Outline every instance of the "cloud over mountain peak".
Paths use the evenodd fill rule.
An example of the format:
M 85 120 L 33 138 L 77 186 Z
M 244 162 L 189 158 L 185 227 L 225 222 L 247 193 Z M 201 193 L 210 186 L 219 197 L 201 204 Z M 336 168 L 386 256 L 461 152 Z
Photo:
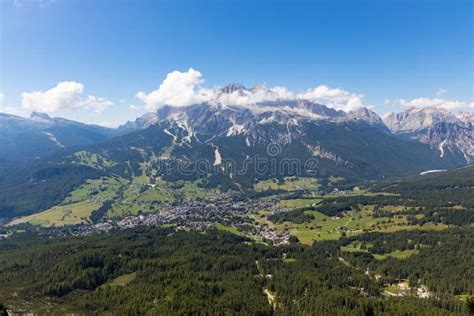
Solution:
M 245 88 L 243 85 L 235 83 L 219 88 L 210 89 L 203 86 L 204 81 L 202 73 L 190 67 L 186 72 L 174 71 L 169 73 L 157 89 L 148 93 L 141 91 L 137 93 L 137 97 L 143 102 L 148 110 L 155 110 L 167 105 L 177 107 L 182 107 L 207 102 L 215 104 L 245 106 L 255 106 L 262 102 L 289 100 L 309 100 L 315 102 L 320 102 L 325 104 L 332 108 L 349 112 L 363 107 L 363 100 L 364 95 L 353 93 L 346 91 L 341 88 L 333 88 L 323 85 L 308 89 L 302 92 L 295 92 L 285 87 L 281 86 L 268 87 L 265 85 L 259 85 L 250 89 Z

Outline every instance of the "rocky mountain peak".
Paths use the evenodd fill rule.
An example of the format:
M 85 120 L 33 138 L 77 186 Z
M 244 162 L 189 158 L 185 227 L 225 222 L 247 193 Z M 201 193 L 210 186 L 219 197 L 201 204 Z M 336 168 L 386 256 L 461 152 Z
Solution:
M 30 116 L 30 119 L 34 121 L 39 122 L 48 123 L 52 121 L 52 119 L 49 115 L 45 113 L 41 113 L 39 112 L 33 111 Z
M 434 148 L 438 149 L 441 157 L 445 157 L 448 154 L 459 157 L 469 163 L 474 160 L 474 128 L 472 123 L 473 117 L 473 113 L 464 113 L 457 116 L 450 112 L 444 109 L 434 108 L 411 108 L 399 113 L 392 113 L 383 119 L 385 123 L 392 133 L 401 135 L 430 145 Z
M 443 122 L 456 123 L 460 122 L 458 118 L 455 115 L 444 109 L 434 108 L 411 108 L 399 113 L 392 113 L 385 117 L 383 121 L 386 125 L 393 133 L 408 132 L 412 132 L 432 126 L 434 124 Z
M 119 127 L 119 130 L 141 130 L 149 127 L 154 124 L 158 123 L 158 113 L 147 113 L 139 117 L 134 121 L 129 121 L 127 122 L 123 125 Z
M 458 119 L 467 124 L 471 124 L 474 125 L 474 112 L 461 112 L 457 117 Z
M 219 90 L 222 93 L 229 94 L 233 93 L 237 91 L 239 92 L 246 91 L 247 89 L 246 87 L 239 83 L 233 83 L 226 85 Z
M 389 131 L 387 127 L 383 121 L 380 116 L 373 111 L 367 108 L 364 107 L 350 112 L 346 115 L 346 119 L 357 121 L 362 121 L 370 125 L 378 127 L 383 130 L 387 132 Z

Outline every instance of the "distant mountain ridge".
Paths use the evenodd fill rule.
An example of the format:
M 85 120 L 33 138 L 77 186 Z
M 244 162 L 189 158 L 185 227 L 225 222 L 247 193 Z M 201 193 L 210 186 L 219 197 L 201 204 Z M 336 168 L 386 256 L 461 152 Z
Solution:
M 452 156 L 454 159 L 463 160 L 467 163 L 471 163 L 474 159 L 474 117 L 473 113 L 462 113 L 457 116 L 447 110 L 435 108 L 410 108 L 403 112 L 399 113 L 392 113 L 384 118 L 385 123 L 392 133 L 428 144 L 439 151 L 441 157 Z
M 432 108 L 412 108 L 400 113 L 392 113 L 383 119 L 371 110 L 363 107 L 348 113 L 306 100 L 290 99 L 257 102 L 253 104 L 239 104 L 240 101 L 251 93 L 270 93 L 266 87 L 260 86 L 249 89 L 238 83 L 234 83 L 221 88 L 215 99 L 209 102 L 186 107 L 177 107 L 163 106 L 154 113 L 147 113 L 133 122 L 129 122 L 118 129 L 127 131 L 140 130 L 162 121 L 174 122 L 189 134 L 188 139 L 196 134 L 210 134 L 215 137 L 221 134 L 231 135 L 242 134 L 248 135 L 246 141 L 251 143 L 256 136 L 252 129 L 259 125 L 274 123 L 297 127 L 303 122 L 328 122 L 338 124 L 364 123 L 383 132 L 429 145 L 443 160 L 452 161 L 459 165 L 471 162 L 474 156 L 474 137 L 473 126 L 474 114 L 467 112 L 456 115 L 444 109 Z
M 234 84 L 223 88 L 221 101 L 202 103 L 184 107 L 164 106 L 116 129 L 108 129 L 34 113 L 30 119 L 0 114 L 0 131 L 8 131 L 0 135 L 11 135 L 0 141 L 10 142 L 10 150 L 18 157 L 33 159 L 40 152 L 41 156 L 35 165 L 0 177 L 0 217 L 9 217 L 36 212 L 60 203 L 71 191 L 86 180 L 101 177 L 120 177 L 129 181 L 144 173 L 171 182 L 178 180 L 200 181 L 205 187 L 218 187 L 223 190 L 251 190 L 258 181 L 289 176 L 314 177 L 326 182 L 331 176 L 349 180 L 368 180 L 413 175 L 428 170 L 450 169 L 468 164 L 472 146 L 472 124 L 463 122 L 471 117 L 463 114 L 463 120 L 445 111 L 425 110 L 413 110 L 407 113 L 393 114 L 383 121 L 373 110 L 362 108 L 348 113 L 306 100 L 278 100 L 259 102 L 251 105 L 230 103 L 228 93 L 235 95 L 247 91 L 243 86 Z M 33 142 L 22 148 L 21 136 Z M 206 169 L 201 171 L 197 163 L 205 163 Z M 14 145 L 24 151 L 13 151 Z M 3 159 L 11 159 L 7 151 Z M 314 162 L 308 167 L 307 161 Z
M 53 118 L 43 113 L 33 112 L 29 118 L 25 118 L 0 112 L 0 162 L 1 160 L 0 169 L 10 167 L 13 165 L 22 165 L 36 159 L 47 156 L 57 151 L 68 147 L 93 144 L 100 142 L 120 134 L 120 131 L 95 125 L 91 125 L 61 118 Z
M 221 88 L 213 100 L 205 103 L 182 107 L 163 106 L 155 112 L 148 113 L 115 129 L 81 123 L 61 118 L 52 118 L 46 114 L 33 112 L 29 119 L 0 113 L 0 161 L 19 160 L 29 160 L 45 156 L 63 148 L 93 144 L 128 133 L 145 129 L 162 122 L 166 121 L 188 135 L 186 141 L 197 135 L 210 135 L 210 137 L 246 135 L 246 142 L 254 143 L 257 139 L 262 138 L 257 131 L 262 125 L 269 124 L 286 125 L 288 132 L 286 136 L 280 135 L 280 143 L 286 138 L 291 141 L 290 129 L 300 130 L 292 133 L 301 133 L 301 124 L 310 122 L 315 123 L 353 124 L 358 123 L 366 124 L 386 134 L 392 134 L 429 145 L 444 159 L 470 163 L 474 157 L 473 133 L 473 113 L 462 113 L 457 116 L 445 110 L 430 108 L 419 109 L 414 108 L 398 113 L 392 113 L 383 119 L 371 110 L 363 107 L 348 113 L 306 100 L 296 99 L 278 99 L 247 104 L 240 102 L 252 93 L 269 94 L 269 89 L 264 86 L 259 86 L 249 89 L 238 83 L 233 83 Z
M 257 121 L 280 120 L 282 124 L 289 120 L 324 120 L 333 122 L 358 121 L 362 121 L 388 131 L 380 117 L 374 112 L 366 108 L 361 108 L 355 111 L 349 113 L 307 100 L 299 99 L 295 99 L 291 100 L 287 99 L 282 100 L 280 99 L 261 101 L 254 103 L 246 104 L 243 100 L 248 97 L 248 93 L 261 93 L 262 95 L 269 94 L 268 88 L 261 86 L 249 89 L 238 83 L 232 83 L 221 88 L 214 100 L 200 104 L 225 120 L 232 116 L 234 120 L 240 121 L 244 120 L 248 121 L 252 116 Z M 137 130 L 145 128 L 164 119 L 179 120 L 185 116 L 192 119 L 199 113 L 188 111 L 188 109 L 194 108 L 198 105 L 194 105 L 186 107 L 179 107 L 163 106 L 156 112 L 152 113 L 148 113 L 138 118 L 133 122 L 130 121 L 118 128 L 122 130 Z M 244 115 L 247 119 L 243 119 Z

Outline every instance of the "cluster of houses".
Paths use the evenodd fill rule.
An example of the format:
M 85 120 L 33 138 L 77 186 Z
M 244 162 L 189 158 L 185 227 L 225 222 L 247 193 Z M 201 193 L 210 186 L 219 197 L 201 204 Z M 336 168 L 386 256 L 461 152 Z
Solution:
M 287 244 L 289 240 L 289 233 L 285 231 L 278 231 L 270 225 L 255 220 L 255 216 L 262 210 L 266 210 L 272 213 L 286 212 L 290 209 L 279 204 L 280 198 L 276 196 L 263 199 L 241 198 L 238 192 L 227 192 L 214 194 L 199 200 L 182 200 L 179 204 L 165 203 L 161 204 L 159 209 L 144 209 L 137 215 L 132 215 L 119 218 L 106 218 L 98 223 L 85 223 L 73 226 L 43 228 L 42 232 L 49 234 L 64 234 L 87 235 L 118 230 L 129 229 L 140 226 L 153 226 L 164 225 L 171 226 L 177 230 L 204 230 L 214 227 L 217 223 L 236 228 L 244 235 L 276 245 Z M 339 229 L 343 230 L 347 231 L 346 227 Z M 30 228 L 34 229 L 42 229 L 42 228 Z
M 158 212 L 129 216 L 119 219 L 106 219 L 102 222 L 95 224 L 81 225 L 76 227 L 75 234 L 84 235 L 88 235 L 100 232 L 107 232 L 115 230 L 129 229 L 140 226 L 170 225 L 177 230 L 206 230 L 212 228 L 218 223 L 228 226 L 236 227 L 238 229 L 242 226 L 242 233 L 250 237 L 262 240 L 266 242 L 270 242 L 275 245 L 287 244 L 289 239 L 289 234 L 286 232 L 281 232 L 277 231 L 268 225 L 256 222 L 250 217 L 263 209 L 273 210 L 275 212 L 286 210 L 275 206 L 279 199 L 275 198 L 266 200 L 252 199 L 237 201 L 235 193 L 229 192 L 210 196 L 200 201 L 192 200 L 186 200 L 176 206 L 169 205 L 163 208 Z

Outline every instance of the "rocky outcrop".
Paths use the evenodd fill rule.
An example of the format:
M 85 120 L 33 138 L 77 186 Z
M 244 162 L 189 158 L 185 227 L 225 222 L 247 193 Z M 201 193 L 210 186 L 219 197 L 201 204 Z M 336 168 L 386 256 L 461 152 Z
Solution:
M 412 108 L 400 113 L 392 113 L 383 119 L 385 123 L 392 133 L 405 136 L 429 145 L 438 149 L 442 158 L 449 154 L 462 157 L 468 163 L 474 162 L 474 140 L 473 113 L 463 113 L 457 116 L 444 109 L 432 108 Z

